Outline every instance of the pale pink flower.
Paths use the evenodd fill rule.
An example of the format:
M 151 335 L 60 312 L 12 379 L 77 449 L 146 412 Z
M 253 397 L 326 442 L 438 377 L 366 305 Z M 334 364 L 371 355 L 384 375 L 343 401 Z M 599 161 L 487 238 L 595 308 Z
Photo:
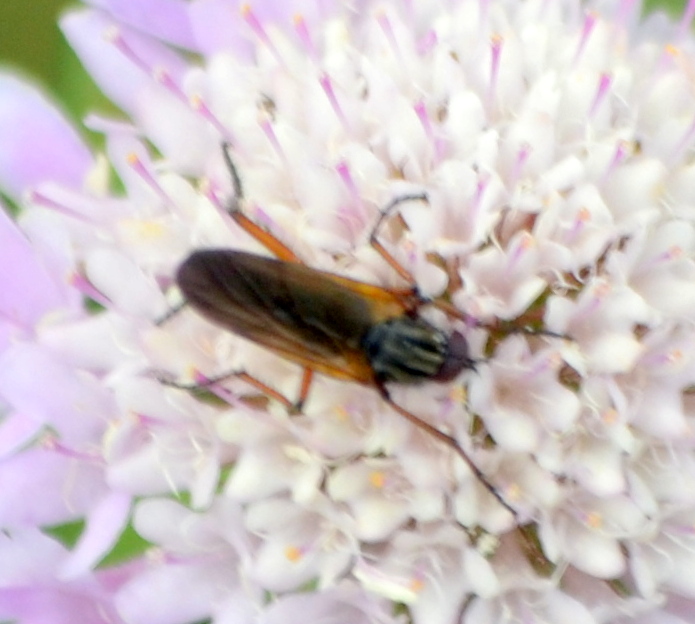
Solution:
M 644 20 L 631 0 L 502 0 L 425 2 L 275 3 L 265 0 L 244 8 L 226 0 L 95 0 L 63 17 L 61 28 L 97 83 L 125 114 L 118 120 L 91 115 L 84 124 L 105 138 L 104 154 L 92 154 L 44 96 L 12 76 L 0 75 L 0 188 L 19 211 L 17 223 L 0 213 L 0 529 L 0 619 L 25 622 L 281 624 L 297 622 L 434 624 L 688 622 L 695 610 L 695 435 L 695 291 L 694 42 L 688 30 L 693 1 L 678 26 L 660 15 Z M 460 311 L 459 319 L 432 308 L 422 314 L 442 329 L 464 332 L 477 366 L 450 383 L 391 388 L 395 401 L 456 439 L 515 514 L 500 504 L 453 450 L 402 419 L 372 389 L 317 375 L 302 414 L 291 414 L 238 379 L 212 385 L 203 399 L 160 382 L 163 374 L 184 381 L 242 368 L 293 401 L 302 377 L 298 367 L 205 321 L 190 309 L 159 322 L 182 299 L 173 279 L 179 265 L 195 248 L 226 247 L 268 254 L 224 212 L 233 186 L 221 152 L 227 142 L 246 191 L 242 209 L 312 267 L 388 287 L 407 286 L 368 242 L 380 209 L 395 197 L 426 192 L 427 200 L 403 203 L 378 236 L 429 297 L 443 297 Z M 84 522 L 74 545 L 48 537 Z M 138 551 L 126 553 L 123 536 L 139 535 Z

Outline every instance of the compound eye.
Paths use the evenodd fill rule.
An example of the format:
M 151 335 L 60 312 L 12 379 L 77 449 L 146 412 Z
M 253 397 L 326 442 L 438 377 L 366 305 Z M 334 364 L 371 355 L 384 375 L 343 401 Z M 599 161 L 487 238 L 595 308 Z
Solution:
M 470 358 L 468 344 L 464 336 L 460 332 L 455 332 L 447 339 L 447 351 L 440 368 L 438 372 L 432 379 L 435 381 L 446 382 L 455 379 L 463 370 L 470 369 L 475 369 L 475 361 Z

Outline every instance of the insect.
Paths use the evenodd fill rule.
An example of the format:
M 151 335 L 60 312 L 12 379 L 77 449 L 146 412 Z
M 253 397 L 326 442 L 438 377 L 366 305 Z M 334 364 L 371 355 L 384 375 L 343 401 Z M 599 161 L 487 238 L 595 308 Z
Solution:
M 415 288 L 386 289 L 308 267 L 286 246 L 243 214 L 241 207 L 243 196 L 241 181 L 226 145 L 223 153 L 235 190 L 227 210 L 237 223 L 278 257 L 270 258 L 231 249 L 206 249 L 195 251 L 178 267 L 176 281 L 188 303 L 199 313 L 217 325 L 254 342 L 302 366 L 304 371 L 299 400 L 295 405 L 299 410 L 307 397 L 313 374 L 318 373 L 375 388 L 393 409 L 412 423 L 455 450 L 481 482 L 500 503 L 514 514 L 514 510 L 488 481 L 455 439 L 392 401 L 387 385 L 451 381 L 463 371 L 475 367 L 465 338 L 460 332 L 446 333 L 418 315 L 421 307 L 432 304 L 452 312 L 448 305 L 423 298 Z M 406 201 L 427 199 L 423 194 L 398 197 L 383 209 L 370 237 L 371 244 L 403 277 L 413 283 L 412 277 L 388 252 L 378 240 L 377 233 L 383 221 L 396 206 Z M 242 370 L 227 375 L 241 377 L 291 407 L 289 401 Z

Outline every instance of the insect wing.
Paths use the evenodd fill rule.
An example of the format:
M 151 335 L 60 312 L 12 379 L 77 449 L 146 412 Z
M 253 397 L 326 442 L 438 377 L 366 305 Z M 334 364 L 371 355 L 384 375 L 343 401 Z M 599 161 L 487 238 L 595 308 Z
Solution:
M 403 300 L 405 295 L 292 263 L 238 251 L 213 249 L 194 252 L 179 268 L 176 281 L 191 305 L 207 318 L 220 326 L 272 350 L 301 365 L 334 377 L 373 384 L 373 371 L 360 343 L 367 330 L 375 323 L 385 319 L 402 315 L 406 309 Z

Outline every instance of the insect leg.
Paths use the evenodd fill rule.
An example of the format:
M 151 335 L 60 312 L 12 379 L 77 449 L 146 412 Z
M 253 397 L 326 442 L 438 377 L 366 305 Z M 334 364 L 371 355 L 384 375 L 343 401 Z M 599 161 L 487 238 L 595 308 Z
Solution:
M 490 329 L 497 329 L 497 331 L 501 331 L 507 334 L 521 333 L 522 334 L 532 336 L 543 336 L 553 338 L 558 338 L 568 340 L 572 340 L 572 338 L 568 335 L 544 329 L 537 329 L 532 327 L 521 325 L 523 326 L 510 326 L 490 325 L 481 323 L 480 326 Z
M 398 274 L 409 283 L 414 284 L 415 281 L 411 273 L 405 269 L 383 245 L 378 238 L 378 231 L 384 222 L 395 208 L 401 204 L 410 201 L 428 201 L 427 195 L 423 192 L 418 194 L 402 195 L 391 200 L 386 206 L 381 209 L 379 218 L 373 228 L 370 234 L 369 241 L 371 245 Z
M 243 370 L 231 371 L 209 378 L 205 378 L 195 383 L 182 383 L 160 377 L 160 382 L 167 386 L 192 392 L 208 389 L 212 386 L 227 379 L 236 378 L 241 380 L 255 388 L 264 394 L 280 403 L 292 414 L 300 413 L 308 395 L 313 378 L 314 373 L 313 369 L 305 368 L 304 370 L 298 399 L 293 402 L 281 393 Z
M 498 321 L 491 323 L 484 323 L 466 313 L 459 310 L 449 302 L 441 299 L 431 299 L 420 296 L 417 286 L 413 286 L 410 291 L 403 291 L 404 303 L 408 307 L 412 306 L 416 308 L 425 305 L 432 305 L 443 311 L 447 316 L 461 320 L 469 326 L 480 327 L 493 332 L 501 332 L 505 334 L 518 333 L 567 339 L 567 335 L 542 329 L 535 329 L 524 325 L 502 324 Z M 413 275 L 399 263 L 378 239 L 378 233 L 384 222 L 399 205 L 408 201 L 429 201 L 426 193 L 419 193 L 400 196 L 393 199 L 380 211 L 380 215 L 370 234 L 369 241 L 371 245 L 402 278 L 411 284 L 416 284 Z M 412 295 L 416 295 L 414 304 Z
M 251 220 L 242 212 L 241 205 L 244 198 L 242 181 L 231 155 L 231 145 L 226 142 L 222 144 L 223 157 L 232 181 L 233 195 L 226 206 L 229 216 L 243 229 L 281 260 L 300 263 L 302 262 L 291 249 L 285 245 L 276 237 Z M 188 304 L 184 301 L 169 310 L 161 317 L 154 322 L 157 327 L 162 325 L 175 316 Z
M 452 448 L 457 454 L 467 465 L 471 471 L 478 480 L 497 501 L 515 517 L 517 516 L 515 509 L 509 504 L 493 485 L 489 482 L 487 478 L 453 437 L 446 434 L 405 409 L 394 402 L 386 388 L 382 386 L 378 386 L 378 390 L 383 398 L 397 413 L 405 418 L 411 423 L 440 441 Z
M 281 393 L 263 382 L 242 370 L 237 371 L 231 371 L 213 377 L 200 379 L 201 381 L 193 383 L 182 383 L 165 378 L 160 377 L 159 381 L 164 385 L 193 393 L 208 390 L 216 384 L 231 378 L 236 378 L 241 380 L 250 385 L 265 395 L 281 403 L 288 411 L 293 412 L 297 405 L 291 401 Z
M 313 378 L 314 372 L 312 369 L 306 368 L 304 370 L 301 384 L 299 397 L 293 407 L 293 411 L 297 413 L 301 412 L 302 409 L 308 395 Z
M 237 373 L 236 377 L 242 380 L 248 384 L 254 387 L 264 394 L 274 399 L 280 403 L 290 412 L 294 412 L 295 404 L 278 391 L 245 372 L 240 373 Z
M 224 160 L 232 180 L 233 194 L 227 205 L 228 214 L 238 225 L 281 260 L 300 263 L 299 257 L 288 247 L 272 234 L 261 227 L 244 214 L 241 208 L 241 204 L 244 198 L 242 182 L 231 155 L 231 145 L 225 141 L 222 146 Z
M 159 327 L 163 325 L 180 312 L 186 307 L 188 303 L 187 301 L 184 301 L 171 308 L 159 318 L 154 321 L 155 326 Z

